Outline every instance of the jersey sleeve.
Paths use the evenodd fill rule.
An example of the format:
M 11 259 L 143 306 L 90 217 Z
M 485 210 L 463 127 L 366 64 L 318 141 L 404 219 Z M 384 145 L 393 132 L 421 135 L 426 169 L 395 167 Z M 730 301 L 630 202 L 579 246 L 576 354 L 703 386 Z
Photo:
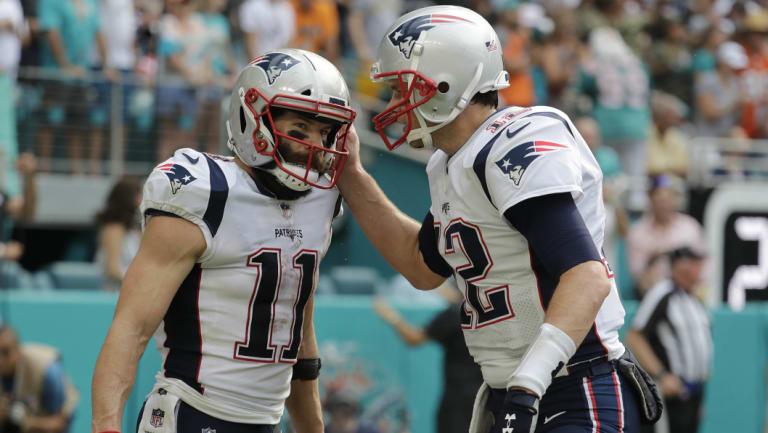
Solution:
M 484 164 L 484 180 L 481 174 L 481 181 L 488 197 L 501 214 L 516 204 L 527 199 L 548 194 L 570 192 L 577 197 L 582 194 L 580 153 L 570 125 L 565 116 L 552 112 L 538 112 L 520 119 L 503 130 L 494 138 Z
M 154 168 L 144 185 L 142 201 L 140 207 L 142 215 L 142 229 L 153 215 L 170 214 L 183 218 L 197 225 L 203 233 L 207 246 L 205 257 L 216 233 L 223 209 L 220 194 L 216 191 L 227 190 L 226 181 L 218 165 L 203 154 L 191 149 L 179 149 L 172 157 Z M 212 164 L 217 169 L 216 173 L 211 173 Z
M 453 274 L 452 269 L 439 253 L 438 239 L 439 240 L 438 226 L 434 225 L 434 218 L 431 210 L 425 216 L 418 234 L 419 249 L 421 253 L 425 263 L 430 269 L 434 273 L 447 278 Z

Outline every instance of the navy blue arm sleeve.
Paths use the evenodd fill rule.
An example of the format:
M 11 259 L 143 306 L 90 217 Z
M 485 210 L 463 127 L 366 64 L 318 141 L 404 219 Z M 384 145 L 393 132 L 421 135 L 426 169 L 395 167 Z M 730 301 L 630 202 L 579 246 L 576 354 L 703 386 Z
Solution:
M 504 211 L 504 215 L 511 225 L 525 237 L 536 255 L 550 274 L 559 278 L 564 272 L 581 263 L 593 260 L 602 261 L 592 238 L 576 206 L 570 193 L 559 193 L 535 197 L 521 202 Z
M 434 219 L 432 213 L 428 212 L 424 219 L 418 235 L 419 245 L 419 249 L 427 266 L 435 273 L 446 278 L 452 276 L 452 269 L 448 263 L 439 255 L 438 244 L 439 234 L 437 233 L 439 229 L 434 226 Z

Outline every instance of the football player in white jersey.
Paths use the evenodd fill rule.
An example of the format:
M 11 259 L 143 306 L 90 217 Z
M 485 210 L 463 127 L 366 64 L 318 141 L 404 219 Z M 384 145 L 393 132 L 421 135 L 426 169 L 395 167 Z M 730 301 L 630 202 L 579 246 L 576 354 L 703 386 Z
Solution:
M 318 266 L 331 241 L 331 223 L 341 210 L 340 195 L 335 185 L 347 158 L 345 125 L 351 125 L 356 114 L 349 106 L 349 91 L 337 68 L 321 56 L 303 50 L 287 49 L 272 51 L 257 58 L 241 71 L 232 93 L 227 128 L 234 157 L 221 157 L 183 148 L 153 170 L 145 184 L 141 208 L 145 225 L 140 250 L 126 273 L 115 315 L 94 371 L 92 432 L 120 432 L 124 405 L 135 380 L 137 364 L 152 334 L 164 362 L 139 417 L 137 430 L 143 433 L 191 433 L 210 432 L 248 433 L 275 432 L 286 405 L 297 433 L 322 433 L 323 427 L 317 384 L 320 365 L 313 324 L 313 292 L 317 282 Z
M 565 114 L 550 107 L 498 107 L 497 90 L 509 86 L 496 33 L 481 16 L 463 7 L 437 6 L 412 11 L 394 22 L 381 41 L 371 77 L 390 86 L 394 94 L 385 111 L 374 117 L 375 126 L 390 150 L 407 141 L 414 147 L 435 146 L 427 168 L 432 203 L 422 226 L 395 208 L 361 166 L 353 143 L 349 163 L 338 184 L 346 203 L 371 241 L 387 260 L 418 289 L 432 289 L 454 274 L 465 296 L 461 320 L 468 349 L 481 368 L 485 383 L 478 392 L 470 429 L 471 433 L 550 432 L 638 432 L 639 407 L 629 382 L 637 383 L 649 401 L 648 419 L 656 417 L 659 407 L 647 381 L 639 382 L 640 373 L 617 336 L 625 316 L 610 269 L 601 254 L 605 216 L 601 193 L 602 173 L 582 137 Z M 392 140 L 387 133 L 400 126 L 403 134 Z M 618 374 L 623 369 L 630 379 Z

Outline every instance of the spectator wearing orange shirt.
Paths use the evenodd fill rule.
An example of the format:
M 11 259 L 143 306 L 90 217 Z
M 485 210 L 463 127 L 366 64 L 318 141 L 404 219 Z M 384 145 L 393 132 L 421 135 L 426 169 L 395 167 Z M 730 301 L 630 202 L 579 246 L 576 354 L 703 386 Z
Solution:
M 768 136 L 768 99 L 768 11 L 761 8 L 745 16 L 742 40 L 748 59 L 748 65 L 743 74 L 747 94 L 751 96 L 744 107 L 741 126 L 750 138 L 764 138 Z
M 518 12 L 519 4 L 518 0 L 507 0 L 504 4 L 499 16 L 498 25 L 496 29 L 502 45 L 504 64 L 505 69 L 509 74 L 509 87 L 498 91 L 502 100 L 500 105 L 530 106 L 535 104 L 535 90 L 533 78 L 531 71 L 531 59 L 528 51 L 530 42 L 530 30 L 519 25 Z
M 337 8 L 335 2 L 324 0 L 293 0 L 293 5 L 295 10 L 296 32 L 290 46 L 311 51 L 321 55 L 336 64 L 339 51 L 339 20 Z

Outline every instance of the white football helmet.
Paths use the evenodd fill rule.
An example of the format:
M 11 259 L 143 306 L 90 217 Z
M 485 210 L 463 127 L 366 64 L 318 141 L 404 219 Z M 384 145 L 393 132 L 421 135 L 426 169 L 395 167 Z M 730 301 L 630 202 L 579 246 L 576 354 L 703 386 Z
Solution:
M 397 79 L 403 96 L 401 101 L 374 117 L 375 126 L 388 148 L 392 150 L 407 140 L 411 142 L 420 140 L 427 146 L 432 145 L 431 133 L 450 122 L 464 110 L 474 94 L 507 88 L 509 77 L 503 66 L 501 48 L 498 36 L 488 22 L 481 16 L 472 10 L 456 6 L 432 6 L 413 11 L 399 18 L 387 31 L 378 47 L 377 60 L 371 68 L 371 80 L 378 81 Z M 392 143 L 383 130 L 398 120 L 400 116 L 407 116 L 407 126 L 402 136 Z M 419 124 L 416 128 L 413 124 L 413 116 Z
M 346 127 L 340 135 L 340 128 L 353 122 L 357 113 L 349 107 L 349 91 L 343 77 L 335 66 L 324 58 L 308 51 L 296 49 L 281 49 L 268 52 L 256 58 L 241 71 L 232 92 L 229 114 L 226 124 L 229 137 L 228 146 L 246 165 L 264 169 L 274 175 L 282 184 L 295 191 L 305 191 L 312 187 L 327 189 L 334 187 L 348 156 Z M 273 117 L 272 108 L 287 109 L 306 113 L 338 122 L 323 147 L 287 135 L 277 130 Z M 279 139 L 288 139 L 305 145 L 309 152 L 306 166 L 285 161 L 279 151 Z M 324 168 L 321 173 L 313 167 L 311 161 L 316 160 L 319 152 Z M 330 182 L 320 184 L 319 179 L 324 174 L 328 175 Z M 264 168 L 273 160 L 277 166 Z

